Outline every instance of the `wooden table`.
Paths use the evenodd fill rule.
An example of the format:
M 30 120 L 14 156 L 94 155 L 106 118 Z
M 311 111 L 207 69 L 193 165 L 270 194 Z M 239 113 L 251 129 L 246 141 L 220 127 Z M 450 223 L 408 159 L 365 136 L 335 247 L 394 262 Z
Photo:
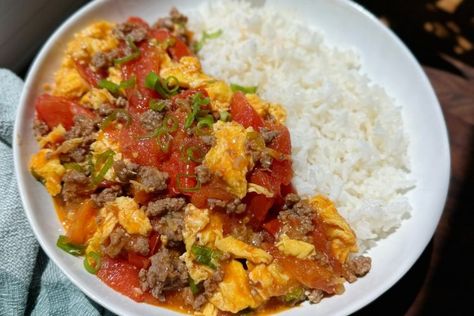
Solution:
M 410 316 L 421 315 L 474 315 L 474 262 L 469 258 L 474 258 L 474 111 L 474 69 L 453 60 L 449 60 L 465 75 L 462 77 L 429 67 L 424 68 L 439 98 L 449 131 L 452 164 L 451 169 L 451 180 L 447 203 L 442 217 L 432 240 L 416 263 L 397 284 L 371 304 L 359 311 L 354 315 L 406 315 Z

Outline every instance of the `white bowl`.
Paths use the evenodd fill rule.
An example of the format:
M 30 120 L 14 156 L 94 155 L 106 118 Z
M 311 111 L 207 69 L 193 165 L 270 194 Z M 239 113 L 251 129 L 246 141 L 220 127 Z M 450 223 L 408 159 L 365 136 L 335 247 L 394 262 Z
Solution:
M 343 0 L 317 0 L 289 1 L 279 0 L 271 2 L 285 10 L 294 10 L 306 22 L 324 31 L 326 40 L 333 44 L 356 48 L 360 53 L 364 71 L 376 82 L 384 87 L 402 108 L 404 123 L 410 140 L 409 151 L 413 177 L 416 182 L 416 188 L 408 193 L 413 209 L 411 218 L 404 221 L 399 229 L 387 238 L 379 242 L 369 253 L 373 260 L 373 268 L 367 276 L 348 286 L 344 294 L 327 299 L 316 305 L 307 305 L 284 312 L 285 315 L 345 315 L 353 312 L 368 304 L 387 290 L 404 275 L 420 255 L 433 235 L 444 206 L 449 182 L 450 158 L 447 131 L 439 104 L 427 77 L 413 56 L 400 40 L 371 14 L 356 4 Z M 41 91 L 43 83 L 52 81 L 52 75 L 59 65 L 65 45 L 73 34 L 94 20 L 103 19 L 122 21 L 132 15 L 140 16 L 151 22 L 167 13 L 173 4 L 185 12 L 197 6 L 201 1 L 170 0 L 154 1 L 118 0 L 93 1 L 74 14 L 54 33 L 41 50 L 29 72 L 19 107 L 15 128 L 14 148 L 15 166 L 20 193 L 28 219 L 39 242 L 46 253 L 77 286 L 91 298 L 117 314 L 130 315 L 175 315 L 173 311 L 133 301 L 109 288 L 98 279 L 84 270 L 81 260 L 66 254 L 55 246 L 56 239 L 62 230 L 55 213 L 51 199 L 43 187 L 32 178 L 27 169 L 29 157 L 38 149 L 31 130 L 34 113 L 33 100 Z

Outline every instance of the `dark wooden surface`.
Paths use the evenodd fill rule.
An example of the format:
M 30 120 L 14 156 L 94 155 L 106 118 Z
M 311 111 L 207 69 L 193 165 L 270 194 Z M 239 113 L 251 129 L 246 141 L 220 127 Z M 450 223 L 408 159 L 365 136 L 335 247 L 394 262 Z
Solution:
M 370 305 L 359 311 L 354 315 L 406 315 L 410 316 L 427 315 L 474 315 L 474 265 L 472 259 L 474 252 L 474 107 L 474 69 L 455 60 L 445 57 L 447 61 L 460 70 L 462 77 L 430 67 L 424 68 L 436 91 L 447 123 L 450 141 L 452 163 L 450 188 L 445 209 L 434 236 L 422 255 L 405 276 L 393 287 Z

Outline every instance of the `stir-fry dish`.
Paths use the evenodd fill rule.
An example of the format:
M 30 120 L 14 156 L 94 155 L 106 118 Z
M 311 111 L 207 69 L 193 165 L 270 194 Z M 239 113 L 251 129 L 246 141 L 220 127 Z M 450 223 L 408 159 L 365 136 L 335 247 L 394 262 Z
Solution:
M 293 306 L 305 301 L 317 303 L 325 297 L 343 293 L 345 281 L 353 282 L 370 270 L 371 258 L 358 255 L 357 239 L 352 229 L 339 213 L 331 200 L 324 196 L 300 197 L 292 185 L 291 135 L 285 125 L 286 113 L 282 106 L 261 99 L 257 93 L 258 87 L 243 86 L 239 82 L 228 83 L 204 74 L 197 56 L 199 49 L 226 30 L 219 30 L 196 36 L 186 28 L 187 18 L 174 8 L 168 17 L 160 19 L 152 26 L 133 16 L 123 23 L 96 22 L 76 34 L 68 44 L 62 62 L 54 80 L 36 100 L 34 129 L 40 149 L 30 160 L 31 174 L 43 184 L 54 200 L 57 212 L 66 232 L 57 239 L 57 248 L 75 256 L 83 256 L 84 267 L 110 287 L 138 302 L 145 302 L 200 315 L 256 314 Z

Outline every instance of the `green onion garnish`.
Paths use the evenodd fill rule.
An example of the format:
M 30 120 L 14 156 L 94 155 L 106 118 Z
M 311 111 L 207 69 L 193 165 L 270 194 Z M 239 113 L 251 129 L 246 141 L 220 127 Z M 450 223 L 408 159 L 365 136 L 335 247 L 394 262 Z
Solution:
M 295 303 L 304 300 L 304 292 L 303 288 L 299 287 L 294 287 L 296 288 L 291 289 L 288 293 L 281 297 L 282 300 L 286 303 Z
M 181 157 L 183 161 L 187 162 L 192 161 L 198 163 L 199 163 L 203 161 L 204 157 L 203 153 L 200 148 L 196 146 L 192 146 L 188 147 L 183 146 L 181 149 Z
M 130 55 L 124 56 L 125 57 L 115 59 L 114 62 L 115 65 L 120 65 L 136 59 L 140 56 L 141 52 L 140 51 L 137 47 L 133 41 L 129 36 L 126 40 L 128 46 L 131 48 L 132 52 Z
M 240 91 L 247 94 L 253 94 L 257 92 L 257 86 L 243 86 L 236 84 L 231 84 L 230 86 L 232 91 L 235 92 Z
M 136 78 L 137 77 L 133 76 L 131 78 L 127 80 L 121 81 L 120 86 L 119 84 L 120 89 L 126 89 L 134 87 L 136 82 Z
M 165 79 L 159 77 L 155 72 L 151 71 L 145 78 L 145 87 L 156 91 L 163 97 L 169 97 L 174 95 L 178 92 L 179 88 L 179 82 L 177 78 L 173 76 L 168 77 Z
M 208 135 L 209 133 L 209 129 L 211 129 L 214 122 L 214 119 L 212 115 L 206 115 L 205 117 L 199 118 L 196 128 L 196 134 L 199 135 Z
M 78 163 L 73 162 L 69 163 L 66 163 L 63 165 L 66 170 L 75 170 L 81 172 L 85 171 L 84 170 L 82 166 Z
M 178 128 L 178 120 L 174 115 L 168 114 L 167 114 L 164 119 L 163 122 L 163 127 L 168 133 L 172 133 L 176 131 Z
M 207 40 L 211 39 L 215 39 L 222 35 L 222 30 L 220 29 L 212 33 L 208 33 L 204 31 L 201 38 L 198 42 L 195 43 L 194 48 L 194 49 L 196 53 L 199 52 L 207 41 Z
M 195 192 L 199 191 L 201 187 L 201 183 L 200 182 L 195 174 L 187 174 L 181 173 L 176 175 L 176 182 L 178 190 L 182 192 Z M 195 179 L 196 183 L 197 184 L 193 187 L 187 187 L 183 184 L 184 179 Z
M 221 251 L 211 249 L 211 248 L 205 246 L 193 245 L 191 249 L 191 251 L 195 258 L 198 263 L 203 264 L 213 269 L 217 269 L 219 262 L 218 262 L 222 255 Z
M 100 129 L 104 130 L 106 128 L 114 121 L 117 120 L 117 116 L 120 114 L 122 114 L 126 119 L 127 120 L 126 125 L 128 126 L 130 123 L 132 119 L 132 118 L 128 112 L 126 110 L 122 109 L 118 109 L 116 110 L 115 110 L 110 114 L 102 121 L 100 125 Z
M 131 88 L 135 85 L 136 79 L 134 75 L 133 77 L 127 80 L 123 81 L 119 84 L 115 84 L 115 83 L 105 79 L 100 80 L 98 84 L 98 88 L 102 88 L 107 90 L 114 95 L 116 95 L 123 89 Z
M 102 153 L 97 157 L 95 165 L 92 163 L 92 159 L 90 159 L 91 171 L 92 182 L 96 185 L 100 183 L 104 178 L 109 169 L 112 167 L 114 161 L 113 158 L 115 154 L 115 152 L 110 149 Z M 96 173 L 97 166 L 100 166 L 98 165 L 103 165 L 98 173 Z
M 154 138 L 155 136 L 156 138 L 161 150 L 165 153 L 169 152 L 169 148 L 172 136 L 170 135 L 166 129 L 162 127 L 158 128 L 154 134 Z
M 166 102 L 162 100 L 155 99 L 151 99 L 153 100 L 150 100 L 149 106 L 151 110 L 159 112 L 163 111 L 167 106 Z
M 84 261 L 84 267 L 88 272 L 92 274 L 96 274 L 99 270 L 101 266 L 101 257 L 98 253 L 94 252 L 90 252 L 85 256 Z
M 57 241 L 56 246 L 69 254 L 73 255 L 74 256 L 80 256 L 84 254 L 85 246 L 81 245 L 77 245 L 70 243 L 67 237 L 63 235 L 60 235 Z
M 222 121 L 226 122 L 231 120 L 231 117 L 229 112 L 227 111 L 222 111 L 220 112 L 219 113 L 219 119 Z
M 197 93 L 192 96 L 191 103 L 191 112 L 187 117 L 185 121 L 184 127 L 187 128 L 191 127 L 192 124 L 196 118 L 196 117 L 201 110 L 201 106 L 209 104 L 210 101 L 209 98 L 203 98 L 202 94 L 201 93 Z
M 196 284 L 194 280 L 191 278 L 189 278 L 189 284 L 191 291 L 193 295 L 196 295 L 202 291 L 202 288 L 201 283 Z

